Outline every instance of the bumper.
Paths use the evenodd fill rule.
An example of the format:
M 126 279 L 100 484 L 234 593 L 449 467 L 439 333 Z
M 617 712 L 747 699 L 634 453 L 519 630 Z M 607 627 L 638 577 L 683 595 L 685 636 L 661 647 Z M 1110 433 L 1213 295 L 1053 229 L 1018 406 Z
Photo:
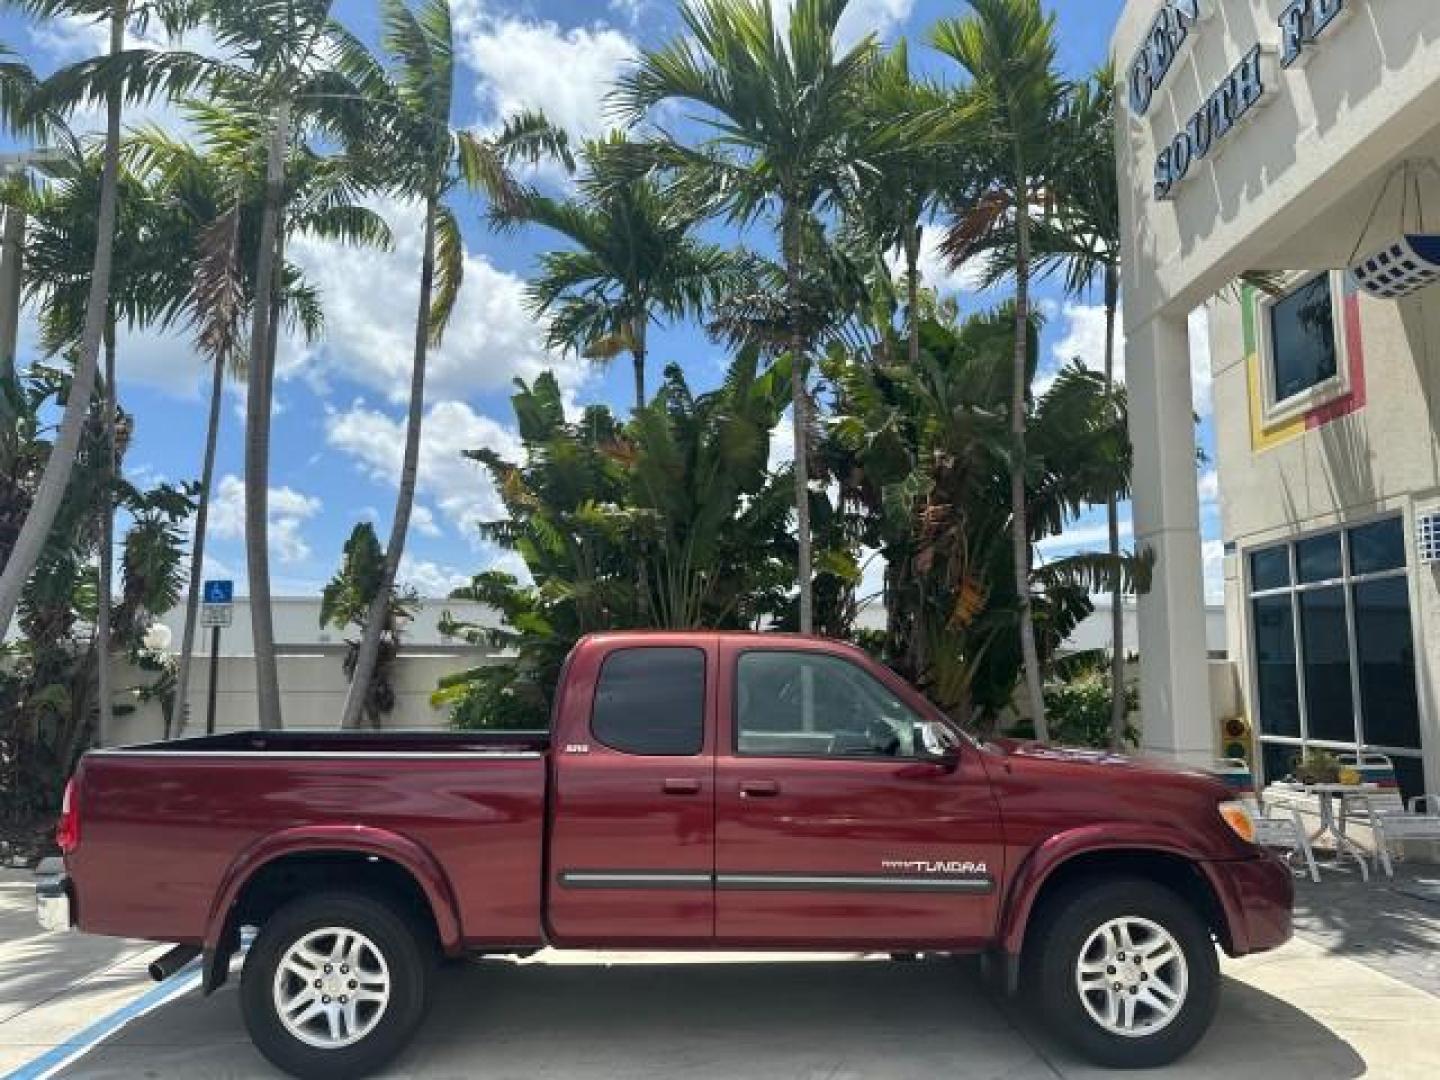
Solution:
M 70 883 L 62 860 L 55 858 L 42 860 L 36 871 L 35 889 L 37 920 L 45 931 L 63 931 L 73 929 L 74 925 L 73 908 Z
M 1204 867 L 1223 909 L 1228 931 L 1227 951 L 1236 956 L 1278 948 L 1293 936 L 1294 880 L 1288 867 L 1275 857 L 1265 855 L 1254 859 L 1205 863 Z

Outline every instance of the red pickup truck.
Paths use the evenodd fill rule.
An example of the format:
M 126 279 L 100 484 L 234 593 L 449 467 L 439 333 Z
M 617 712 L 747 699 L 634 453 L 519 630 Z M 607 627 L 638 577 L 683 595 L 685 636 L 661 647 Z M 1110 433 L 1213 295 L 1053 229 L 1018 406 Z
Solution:
M 1209 1026 L 1220 989 L 1215 942 L 1232 956 L 1278 947 L 1290 937 L 1293 888 L 1288 868 L 1253 845 L 1247 812 L 1213 776 L 1105 754 L 972 741 L 894 674 L 848 645 L 799 637 L 690 632 L 605 634 L 580 641 L 565 664 L 550 733 L 241 733 L 88 753 L 68 789 L 59 830 L 64 864 L 36 886 L 45 925 L 177 944 L 156 966 L 157 978 L 203 952 L 205 991 L 223 984 L 244 926 L 257 929 L 242 966 L 241 1008 L 254 1043 L 278 1066 L 298 1076 L 352 1076 L 375 1069 L 404 1045 L 422 1018 L 431 963 L 440 957 L 557 948 L 815 950 L 982 953 L 1001 987 L 1033 991 L 1049 1022 L 1096 1062 L 1116 1066 L 1159 1065 L 1189 1050 Z

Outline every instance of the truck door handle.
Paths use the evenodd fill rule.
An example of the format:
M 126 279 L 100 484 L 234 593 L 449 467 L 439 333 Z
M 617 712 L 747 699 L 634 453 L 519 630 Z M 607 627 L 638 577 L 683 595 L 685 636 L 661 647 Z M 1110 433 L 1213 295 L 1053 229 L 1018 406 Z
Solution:
M 771 780 L 755 780 L 753 781 L 742 781 L 740 785 L 740 797 L 745 798 L 773 797 L 779 795 L 781 789 L 778 782 Z
M 702 785 L 700 779 L 688 778 L 671 778 L 663 780 L 662 789 L 665 794 L 676 795 L 694 795 L 700 793 Z

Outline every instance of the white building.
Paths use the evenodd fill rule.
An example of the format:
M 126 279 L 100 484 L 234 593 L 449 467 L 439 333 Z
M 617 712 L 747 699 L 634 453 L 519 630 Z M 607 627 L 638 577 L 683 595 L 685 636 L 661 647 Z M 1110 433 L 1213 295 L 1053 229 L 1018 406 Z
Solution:
M 1187 316 L 1198 306 L 1208 306 L 1225 559 L 1229 652 L 1237 663 L 1242 704 L 1260 732 L 1264 770 L 1278 774 L 1303 747 L 1384 752 L 1393 758 L 1407 795 L 1440 786 L 1440 433 L 1440 285 L 1423 286 L 1431 252 L 1398 247 L 1403 235 L 1440 231 L 1440 2 L 1420 0 L 1130 0 L 1114 37 L 1114 55 L 1122 80 L 1117 125 L 1124 242 L 1127 369 L 1136 460 L 1135 535 L 1157 553 L 1155 589 L 1139 603 L 1145 738 L 1150 747 L 1199 762 L 1214 755 L 1215 734 L 1207 701 L 1198 506 L 1196 495 Z M 1281 295 L 1270 296 L 1236 282 L 1259 271 L 1280 282 Z

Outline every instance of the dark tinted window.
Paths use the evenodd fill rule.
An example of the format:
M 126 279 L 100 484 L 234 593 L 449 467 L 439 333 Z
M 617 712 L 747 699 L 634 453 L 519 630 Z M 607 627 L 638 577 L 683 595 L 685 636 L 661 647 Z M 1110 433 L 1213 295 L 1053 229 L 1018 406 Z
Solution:
M 1282 546 L 1254 552 L 1250 557 L 1252 585 L 1253 591 L 1265 591 L 1291 585 L 1289 555 L 1288 548 Z
M 1337 586 L 1301 593 L 1299 598 L 1302 630 L 1308 733 L 1310 739 L 1344 742 L 1354 742 L 1356 736 L 1352 692 L 1349 646 L 1343 587 Z
M 1392 518 L 1349 530 L 1351 573 L 1358 575 L 1400 569 L 1406 567 L 1406 550 L 1404 529 L 1402 519 Z
M 1275 304 L 1270 309 L 1271 356 L 1273 367 L 1275 402 L 1282 402 L 1335 376 L 1338 370 L 1338 362 L 1333 301 L 1329 273 L 1321 275 Z
M 705 654 L 699 649 L 654 647 L 619 650 L 605 659 L 596 691 L 592 717 L 592 734 L 603 745 L 634 755 L 683 756 L 699 754 L 703 745 L 704 719 Z
M 1295 764 L 1301 755 L 1301 749 L 1296 746 L 1266 742 L 1262 744 L 1262 761 L 1265 784 L 1284 780 L 1292 775 Z
M 1356 640 L 1366 740 L 1376 746 L 1421 749 L 1419 712 L 1416 684 L 1416 658 L 1413 640 L 1407 579 L 1398 577 L 1354 585 Z
M 882 684 L 856 665 L 837 657 L 793 651 L 752 651 L 740 655 L 737 671 L 737 750 L 743 755 L 782 757 L 914 757 L 917 716 Z
M 1342 576 L 1341 538 L 1338 532 L 1301 541 L 1296 544 L 1296 560 L 1299 579 L 1302 583 L 1312 583 L 1338 579 Z
M 1253 604 L 1260 720 L 1263 734 L 1297 737 L 1301 734 L 1296 669 L 1295 642 L 1290 595 L 1259 598 Z

